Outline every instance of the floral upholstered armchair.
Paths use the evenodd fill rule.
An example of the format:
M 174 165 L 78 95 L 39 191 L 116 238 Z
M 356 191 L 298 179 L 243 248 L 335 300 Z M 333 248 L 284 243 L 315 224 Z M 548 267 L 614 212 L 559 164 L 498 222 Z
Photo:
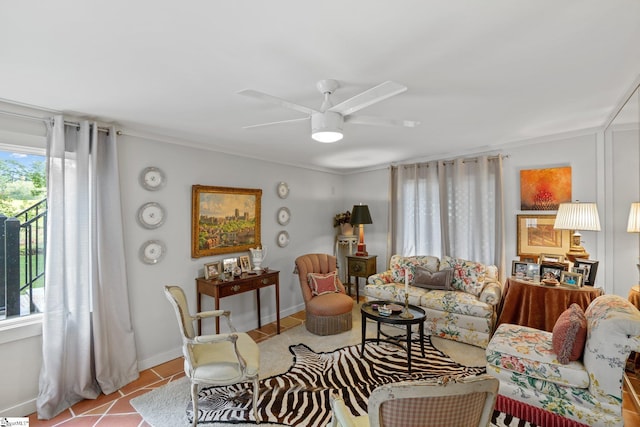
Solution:
M 433 335 L 486 348 L 497 318 L 497 310 L 502 298 L 502 285 L 498 279 L 498 271 L 496 266 L 445 256 L 440 259 L 433 256 L 412 256 L 392 255 L 389 270 L 369 277 L 364 291 L 368 300 L 386 300 L 404 303 L 405 299 L 406 279 L 409 283 L 408 288 L 409 303 L 423 308 L 428 316 L 424 328 Z
M 545 426 L 566 425 L 567 417 L 578 425 L 601 426 L 605 427 L 623 426 L 622 409 L 622 388 L 625 363 L 631 351 L 640 351 L 640 311 L 624 298 L 616 295 L 604 295 L 595 299 L 583 314 L 583 326 L 571 323 L 580 321 L 579 315 L 563 324 L 559 318 L 552 333 L 524 326 L 503 324 L 498 327 L 486 350 L 487 360 L 487 372 L 500 380 L 499 398 L 495 408 L 536 424 Z M 585 329 L 582 342 L 575 337 L 569 344 L 574 355 L 564 360 L 563 343 L 558 341 L 558 333 L 564 340 L 569 333 L 577 335 L 581 327 Z M 570 307 L 565 314 L 574 308 Z

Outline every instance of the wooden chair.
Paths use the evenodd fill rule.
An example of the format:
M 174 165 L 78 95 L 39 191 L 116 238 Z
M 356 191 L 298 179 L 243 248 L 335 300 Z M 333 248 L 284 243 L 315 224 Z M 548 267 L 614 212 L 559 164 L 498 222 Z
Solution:
M 331 427 L 456 427 L 489 426 L 497 396 L 499 381 L 487 375 L 481 375 L 446 381 L 431 380 L 427 381 L 410 381 L 387 384 L 377 388 L 372 393 L 368 402 L 368 415 L 354 417 L 339 396 L 333 395 L 331 399 L 331 405 L 333 413 Z
M 179 286 L 165 286 L 165 295 L 175 310 L 183 342 L 184 368 L 187 377 L 191 382 L 191 395 L 193 406 L 193 426 L 197 426 L 198 414 L 198 385 L 223 386 L 248 381 L 253 381 L 253 411 L 255 419 L 259 422 L 257 406 L 259 387 L 258 379 L 259 363 L 259 347 L 247 333 L 237 333 L 231 322 L 229 311 L 217 310 L 198 313 L 191 315 L 188 310 L 188 306 L 184 292 Z M 208 335 L 195 335 L 194 322 L 200 319 L 219 316 L 225 317 L 231 333 Z

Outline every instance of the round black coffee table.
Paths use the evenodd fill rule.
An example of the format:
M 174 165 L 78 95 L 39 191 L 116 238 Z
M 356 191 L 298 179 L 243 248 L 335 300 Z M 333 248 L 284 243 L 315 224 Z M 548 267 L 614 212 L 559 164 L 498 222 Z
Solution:
M 380 307 L 386 304 L 388 305 L 392 304 L 401 305 L 394 302 L 388 301 L 372 301 L 361 304 L 362 328 L 361 356 L 364 357 L 364 353 L 366 338 L 366 319 L 371 319 L 377 322 L 377 332 L 376 343 L 381 341 L 380 337 L 381 333 L 386 337 L 383 341 L 398 345 L 406 350 L 408 358 L 408 372 L 411 373 L 411 325 L 418 324 L 419 332 L 419 339 L 423 358 L 424 356 L 424 322 L 426 319 L 426 312 L 420 307 L 412 305 L 408 305 L 409 311 L 413 314 L 413 318 L 404 318 L 400 316 L 401 312 L 394 312 L 388 316 L 381 315 L 374 306 Z M 406 346 L 400 343 L 400 339 L 395 337 L 390 336 L 381 331 L 381 323 L 406 326 Z

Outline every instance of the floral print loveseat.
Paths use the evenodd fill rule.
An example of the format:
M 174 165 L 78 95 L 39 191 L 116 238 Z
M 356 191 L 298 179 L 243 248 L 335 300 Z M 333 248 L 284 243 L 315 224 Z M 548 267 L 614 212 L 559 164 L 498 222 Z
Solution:
M 367 300 L 380 300 L 395 301 L 401 304 L 405 303 L 405 270 L 409 275 L 409 282 L 412 283 L 417 265 L 434 272 L 449 268 L 453 268 L 452 290 L 431 290 L 409 285 L 409 304 L 420 306 L 426 313 L 425 331 L 430 331 L 431 335 L 471 344 L 485 349 L 495 326 L 498 306 L 502 297 L 502 284 L 498 281 L 498 267 L 446 256 L 441 259 L 433 256 L 412 256 L 392 255 L 389 270 L 370 276 L 364 292 Z
M 609 427 L 623 426 L 622 409 L 622 389 L 625 364 L 631 351 L 640 351 L 640 312 L 628 300 L 616 295 L 604 295 L 597 298 L 590 304 L 585 312 L 587 331 L 582 358 L 565 364 L 559 362 L 552 345 L 552 333 L 520 325 L 502 324 L 498 327 L 487 348 L 487 373 L 500 379 L 499 395 L 534 407 L 533 409 L 521 408 L 521 417 L 534 417 L 527 420 L 541 425 L 546 412 L 570 419 L 581 425 Z

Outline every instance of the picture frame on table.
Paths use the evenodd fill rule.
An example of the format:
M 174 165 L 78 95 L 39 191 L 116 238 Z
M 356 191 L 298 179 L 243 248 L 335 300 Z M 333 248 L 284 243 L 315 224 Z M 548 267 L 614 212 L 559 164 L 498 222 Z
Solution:
M 593 260 L 583 259 L 577 258 L 574 262 L 574 268 L 583 268 L 586 270 L 585 275 L 584 286 L 595 286 L 595 282 L 597 270 L 598 269 L 599 261 Z
M 539 255 L 537 254 L 522 254 L 519 256 L 519 260 L 522 262 L 535 263 L 537 264 L 538 262 Z
M 589 269 L 584 267 L 577 267 L 573 266 L 570 270 L 571 272 L 581 274 L 583 277 L 583 284 L 585 283 L 588 277 Z
M 204 264 L 204 275 L 205 279 L 209 280 L 212 279 L 217 279 L 219 275 L 222 271 L 222 263 L 219 261 L 214 261 L 216 262 L 212 262 Z
M 564 261 L 564 255 L 552 254 L 540 254 L 539 257 L 539 262 L 541 263 L 546 262 L 563 263 Z
M 527 274 L 527 269 L 528 263 L 526 262 L 519 261 L 513 260 L 512 263 L 512 276 L 514 276 L 518 278 L 522 278 L 526 276 Z
M 197 258 L 214 255 L 247 251 L 252 248 L 261 246 L 261 203 L 262 189 L 256 189 L 192 185 L 191 251 L 191 258 Z
M 578 288 L 582 287 L 583 278 L 582 274 L 566 271 L 562 271 L 560 277 L 560 285 L 566 286 L 574 288 Z
M 524 214 L 519 214 L 517 217 L 517 255 L 522 256 L 526 254 L 546 254 L 565 253 L 570 251 L 570 240 L 571 234 L 569 230 L 560 230 L 554 229 L 556 215 Z
M 242 271 L 247 273 L 252 271 L 251 268 L 250 258 L 248 255 L 244 255 L 239 257 L 241 269 Z
M 554 279 L 560 283 L 561 273 L 564 271 L 568 271 L 568 265 L 564 263 L 545 262 L 540 264 L 540 275 L 542 280 Z
M 223 261 L 223 270 L 225 273 L 229 273 L 233 274 L 235 269 L 238 265 L 238 259 L 234 257 L 232 258 L 225 258 Z

